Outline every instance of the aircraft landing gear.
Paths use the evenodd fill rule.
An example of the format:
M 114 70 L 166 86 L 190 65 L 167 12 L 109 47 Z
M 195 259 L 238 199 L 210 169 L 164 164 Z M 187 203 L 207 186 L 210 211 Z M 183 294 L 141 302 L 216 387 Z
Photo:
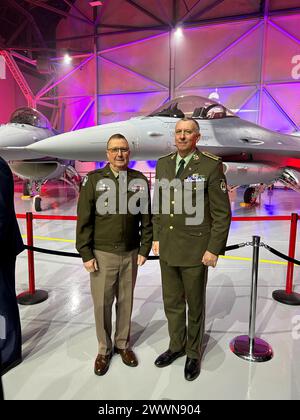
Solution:
M 30 196 L 30 189 L 29 182 L 25 181 L 23 183 L 23 196 Z
M 248 204 L 252 206 L 256 205 L 257 204 L 257 200 L 259 197 L 259 203 L 261 194 L 265 191 L 266 187 L 266 185 L 264 184 L 258 184 L 258 185 L 247 187 L 244 193 L 244 203 Z
M 33 196 L 33 201 L 32 203 L 33 211 L 38 212 L 42 211 L 42 207 L 41 205 L 42 199 L 40 195 L 42 184 L 44 182 L 40 181 L 31 181 L 29 186 L 30 190 L 31 196 Z
M 40 196 L 39 195 L 35 195 L 33 198 L 33 207 L 35 212 L 39 212 L 42 211 L 41 202 L 42 200 Z
M 257 192 L 255 187 L 247 187 L 244 193 L 244 203 L 252 205 L 255 205 L 257 200 L 258 192 Z
M 62 178 L 61 179 L 65 182 L 71 186 L 78 192 L 80 191 L 81 183 L 81 177 L 76 170 L 72 165 L 68 165 L 65 172 L 65 176 Z

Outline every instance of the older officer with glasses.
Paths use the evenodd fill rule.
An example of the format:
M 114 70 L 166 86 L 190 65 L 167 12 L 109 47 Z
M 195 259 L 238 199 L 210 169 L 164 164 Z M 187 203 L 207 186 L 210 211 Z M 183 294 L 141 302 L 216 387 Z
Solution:
M 151 210 L 149 189 L 146 177 L 140 172 L 128 168 L 130 153 L 128 142 L 122 134 L 114 134 L 107 142 L 107 157 L 109 162 L 104 168 L 90 172 L 83 181 L 78 204 L 78 219 L 77 226 L 76 247 L 82 258 L 85 268 L 90 274 L 91 291 L 93 300 L 98 342 L 98 354 L 95 361 L 94 368 L 95 375 L 102 376 L 107 372 L 113 352 L 119 354 L 126 365 L 133 367 L 139 365 L 135 354 L 130 347 L 130 329 L 134 287 L 137 275 L 137 267 L 144 264 L 151 249 L 152 237 Z M 146 196 L 146 204 L 135 212 L 130 212 L 130 201 L 136 193 L 143 189 Z M 111 338 L 112 326 L 112 305 L 116 298 L 116 327 L 114 337 L 114 349 Z
M 158 203 L 158 211 L 153 217 L 154 234 L 153 251 L 155 255 L 160 255 L 164 308 L 168 323 L 168 328 L 170 337 L 169 348 L 156 359 L 155 365 L 161 368 L 169 365 L 178 358 L 186 354 L 185 372 L 185 379 L 189 381 L 196 379 L 200 372 L 200 358 L 205 322 L 205 295 L 208 266 L 215 267 L 218 259 L 218 255 L 224 252 L 230 224 L 231 216 L 230 206 L 221 159 L 209 153 L 199 151 L 196 146 L 200 136 L 198 122 L 190 118 L 183 118 L 177 122 L 175 132 L 175 141 L 177 152 L 166 156 L 159 159 L 156 168 L 156 180 L 172 181 L 176 178 L 183 190 L 190 186 L 194 203 L 198 200 L 202 210 L 202 217 L 194 224 L 188 224 L 186 219 L 190 216 L 183 205 L 182 212 L 175 212 L 176 201 L 181 201 L 183 197 L 177 198 L 175 194 L 176 189 L 171 189 L 170 210 L 166 214 L 162 210 L 162 202 Z M 202 194 L 197 196 L 197 188 L 202 185 Z M 160 200 L 163 193 L 161 189 L 158 196 Z M 188 314 L 186 323 L 186 310 L 188 306 Z

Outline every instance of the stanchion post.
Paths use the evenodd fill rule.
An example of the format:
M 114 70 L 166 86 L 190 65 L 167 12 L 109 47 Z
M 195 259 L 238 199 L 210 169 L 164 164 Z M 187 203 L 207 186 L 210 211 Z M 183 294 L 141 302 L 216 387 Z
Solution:
M 239 357 L 249 361 L 260 362 L 266 361 L 271 359 L 273 355 L 272 349 L 266 341 L 255 337 L 256 309 L 257 295 L 258 267 L 259 259 L 260 236 L 253 236 L 252 247 L 253 245 L 252 274 L 251 293 L 250 304 L 249 327 L 249 335 L 236 336 L 230 343 L 230 350 Z
M 18 295 L 17 300 L 19 304 L 28 305 L 39 303 L 46 300 L 48 297 L 48 292 L 43 290 L 35 290 L 35 282 L 34 259 L 34 251 L 28 248 L 28 266 L 29 286 L 29 290 Z M 33 214 L 27 211 L 26 216 L 27 245 L 33 248 Z
M 254 235 L 253 240 L 253 251 L 252 272 L 252 276 L 251 293 L 250 302 L 249 325 L 249 341 L 250 347 L 249 351 L 252 356 L 253 352 L 255 334 L 256 314 L 257 290 L 258 267 L 260 237 Z
M 29 248 L 27 252 L 28 256 L 28 264 L 29 286 L 29 293 L 34 295 L 35 291 L 35 281 L 34 260 L 34 251 L 30 249 Z M 26 215 L 26 221 L 27 241 L 27 245 L 31 247 L 33 247 L 33 215 L 31 212 L 27 212 Z
M 289 261 L 287 267 L 286 286 L 286 290 L 275 290 L 272 295 L 274 299 L 282 303 L 290 305 L 300 305 L 300 294 L 293 291 L 293 281 L 294 267 L 294 263 Z M 299 217 L 297 213 L 292 213 L 291 216 L 290 232 L 289 247 L 289 251 L 288 256 L 295 259 L 296 240 L 297 232 L 297 224 Z
M 289 251 L 289 257 L 294 258 L 295 258 L 296 238 L 297 232 L 297 228 L 298 214 L 296 213 L 292 213 L 291 216 L 290 234 Z M 286 289 L 286 293 L 290 294 L 292 293 L 293 285 L 293 283 L 294 263 L 289 261 L 288 264 L 287 270 Z

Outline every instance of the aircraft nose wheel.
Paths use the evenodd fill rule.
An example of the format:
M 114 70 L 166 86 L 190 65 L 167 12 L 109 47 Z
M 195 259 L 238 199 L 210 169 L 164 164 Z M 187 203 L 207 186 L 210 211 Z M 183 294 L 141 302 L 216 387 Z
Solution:
M 253 187 L 247 187 L 244 193 L 244 203 L 248 204 L 253 205 L 256 203 L 257 197 L 256 189 Z
M 30 196 L 30 190 L 29 183 L 26 181 L 24 181 L 23 184 L 23 196 Z
M 40 196 L 36 195 L 35 197 L 34 195 L 33 202 L 33 207 L 35 212 L 39 212 L 42 211 L 41 202 L 42 200 Z

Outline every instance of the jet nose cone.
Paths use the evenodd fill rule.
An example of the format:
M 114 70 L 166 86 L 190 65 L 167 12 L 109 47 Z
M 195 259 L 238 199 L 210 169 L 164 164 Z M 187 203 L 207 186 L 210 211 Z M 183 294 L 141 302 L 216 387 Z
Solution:
M 85 161 L 89 161 L 106 160 L 106 152 L 107 140 L 114 134 L 119 133 L 125 136 L 128 140 L 136 138 L 136 131 L 129 122 L 110 123 L 99 126 L 91 127 L 70 132 L 51 137 L 31 145 L 27 147 L 28 150 L 63 159 L 71 159 Z
M 7 126 L 1 126 L 0 129 L 0 148 L 3 147 L 23 147 L 28 145 L 35 141 L 34 135 L 24 128 L 21 128 L 13 126 L 5 125 Z
M 0 126 L 0 156 L 7 160 L 14 160 L 31 159 L 40 157 L 40 154 L 32 153 L 24 148 L 37 140 L 34 132 L 34 128 L 29 128 L 12 124 L 13 125 L 8 124 L 4 126 Z
M 99 135 L 92 127 L 90 130 L 86 129 L 88 131 L 81 130 L 69 132 L 51 137 L 48 138 L 35 143 L 28 146 L 27 149 L 31 151 L 58 158 L 79 160 L 99 160 L 104 159 L 106 147 L 106 141 L 99 140 Z M 89 157 L 86 159 L 86 154 L 89 150 Z

